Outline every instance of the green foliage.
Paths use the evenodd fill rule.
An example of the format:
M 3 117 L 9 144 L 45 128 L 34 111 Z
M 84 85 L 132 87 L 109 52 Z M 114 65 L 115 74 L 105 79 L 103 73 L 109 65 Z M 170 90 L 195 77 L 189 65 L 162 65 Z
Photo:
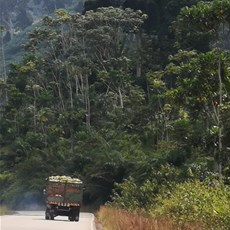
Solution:
M 148 178 L 142 182 L 137 182 L 132 176 L 120 184 L 116 184 L 115 188 L 113 192 L 112 201 L 111 205 L 119 208 L 126 209 L 130 211 L 141 210 L 150 210 L 155 206 L 156 202 L 156 195 L 164 191 L 170 191 L 176 183 L 182 179 L 182 176 L 179 170 L 169 165 L 162 166 L 158 169 L 153 170 L 149 176 L 148 174 Z
M 196 48 L 203 51 L 207 51 L 211 41 L 219 41 L 218 47 L 223 48 L 227 48 L 223 41 L 230 38 L 224 34 L 225 26 L 229 24 L 230 20 L 229 16 L 230 4 L 228 0 L 215 0 L 210 2 L 199 2 L 198 4 L 191 7 L 186 7 L 182 8 L 180 13 L 177 18 L 175 25 L 176 31 L 176 35 L 179 42 L 183 48 L 186 47 L 192 48 Z M 195 43 L 195 38 L 199 42 Z M 204 45 L 205 49 L 201 46 Z M 195 46 L 192 45 L 195 44 Z
M 120 194 L 116 192 L 113 193 L 112 202 L 113 200 L 112 206 L 121 208 L 130 211 L 134 211 L 137 209 L 145 209 L 151 204 L 154 202 L 154 195 L 152 194 L 156 193 L 156 188 L 155 184 L 148 180 L 143 183 L 142 185 L 138 185 L 135 183 L 133 178 L 129 178 L 129 179 L 120 184 L 117 184 L 117 189 L 121 190 Z
M 151 211 L 154 216 L 167 216 L 174 219 L 178 223 L 182 224 L 187 223 L 200 223 L 207 229 L 228 229 L 230 223 L 229 214 L 230 196 L 230 192 L 229 187 L 216 183 L 211 185 L 195 180 L 176 185 L 171 194 L 170 197 L 165 198 L 160 195 L 157 199 L 158 205 L 156 209 Z
M 115 205 L 133 211 L 137 209 L 153 210 L 157 204 L 160 193 L 162 199 L 173 197 L 175 186 L 189 179 L 198 179 L 210 183 L 216 178 L 216 173 L 211 171 L 217 167 L 214 163 L 223 163 L 223 181 L 228 185 L 230 176 L 229 163 L 229 150 L 230 126 L 229 113 L 230 73 L 229 69 L 230 61 L 229 52 L 218 49 L 203 53 L 211 47 L 209 41 L 214 38 L 210 31 L 215 30 L 217 37 L 227 42 L 217 31 L 221 23 L 228 22 L 226 11 L 212 22 L 210 17 L 217 14 L 211 10 L 219 9 L 220 1 L 207 2 L 191 7 L 198 0 L 182 1 L 173 0 L 155 1 L 132 0 L 124 3 L 123 8 L 103 7 L 80 14 L 71 13 L 64 9 L 57 10 L 55 15 L 45 17 L 39 26 L 29 33 L 25 54 L 19 63 L 12 64 L 6 82 L 0 81 L 0 96 L 5 99 L 0 101 L 0 166 L 2 170 L 0 180 L 3 187 L 0 197 L 1 201 L 12 206 L 18 205 L 22 207 L 31 202 L 42 203 L 42 190 L 45 178 L 52 174 L 73 175 L 82 179 L 86 185 L 85 196 L 85 203 L 99 205 L 109 200 Z M 177 32 L 176 36 L 181 36 L 180 46 L 190 50 L 175 51 L 174 40 L 170 25 L 182 6 L 186 6 L 178 17 L 178 21 L 173 25 Z M 68 1 L 47 1 L 47 9 L 52 11 L 55 2 L 59 7 Z M 186 16 L 193 21 L 193 25 L 187 26 Z M 106 1 L 112 4 L 121 5 L 122 1 Z M 221 139 L 222 151 L 218 148 Z M 229 7 L 227 2 L 223 1 L 224 6 Z M 211 197 L 222 195 L 218 192 Z M 210 20 L 206 24 L 206 15 Z M 105 4 L 94 1 L 90 3 Z M 189 49 L 196 47 L 198 51 Z M 126 7 L 130 5 L 134 10 Z

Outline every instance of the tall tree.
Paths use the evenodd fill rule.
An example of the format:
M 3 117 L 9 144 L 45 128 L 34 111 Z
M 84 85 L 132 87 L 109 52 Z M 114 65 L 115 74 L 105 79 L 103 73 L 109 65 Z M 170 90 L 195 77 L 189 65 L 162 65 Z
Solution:
M 223 160 L 226 156 L 228 145 L 222 143 L 223 133 L 223 129 L 226 125 L 227 121 L 223 116 L 225 112 L 229 110 L 229 71 L 227 66 L 229 65 L 229 52 L 220 53 L 214 50 L 203 54 L 198 54 L 193 51 L 181 51 L 173 57 L 171 57 L 171 63 L 167 65 L 164 71 L 155 73 L 155 78 L 160 75 L 160 79 L 168 79 L 168 86 L 172 90 L 167 90 L 166 94 L 169 98 L 173 99 L 175 107 L 172 109 L 180 111 L 176 106 L 177 105 L 181 106 L 185 112 L 187 112 L 191 121 L 200 121 L 206 131 L 201 134 L 201 140 L 203 139 L 205 149 L 203 150 L 210 153 L 214 157 L 214 161 L 218 167 L 220 178 L 221 176 L 221 170 Z M 221 70 L 221 81 L 219 78 Z
M 60 106 L 61 110 L 65 110 L 67 105 L 64 98 L 69 97 L 72 109 L 77 100 L 83 102 L 85 106 L 86 116 L 86 124 L 90 128 L 91 113 L 89 93 L 89 77 L 98 72 L 104 71 L 105 75 L 109 76 L 111 71 L 115 73 L 117 71 L 117 76 L 114 75 L 113 82 L 107 78 L 101 78 L 107 87 L 106 92 L 114 90 L 119 99 L 121 107 L 125 106 L 123 100 L 125 91 L 123 87 L 125 84 L 125 80 L 122 75 L 128 72 L 130 67 L 129 64 L 131 56 L 131 51 L 136 50 L 139 52 L 134 44 L 137 42 L 137 35 L 146 16 L 140 11 L 136 12 L 130 9 L 123 10 L 118 8 L 100 8 L 95 12 L 91 11 L 87 12 L 83 15 L 78 14 L 72 15 L 63 10 L 57 10 L 57 17 L 52 19 L 48 17 L 44 18 L 44 23 L 46 27 L 44 29 L 34 30 L 30 35 L 30 41 L 26 48 L 32 51 L 44 53 L 48 69 L 50 81 L 45 78 L 45 81 L 38 83 L 47 89 L 49 82 L 54 82 L 53 86 L 59 98 Z M 49 50 L 48 55 L 45 53 Z M 46 50 L 42 49 L 46 46 Z
M 209 43 L 210 48 L 217 48 L 220 53 L 225 50 L 229 50 L 229 30 L 230 20 L 229 16 L 230 6 L 230 2 L 226 0 L 213 0 L 215 1 L 204 3 L 206 2 L 199 2 L 196 6 L 190 7 L 186 7 L 182 9 L 177 21 L 176 26 L 176 33 L 178 36 L 180 42 L 180 38 L 188 38 L 184 41 L 189 41 L 190 36 L 199 36 L 202 40 L 204 37 L 208 37 Z M 222 139 L 223 125 L 221 119 L 221 108 L 223 104 L 223 99 L 224 91 L 223 85 L 225 76 L 223 70 L 225 65 L 221 57 L 217 67 L 218 73 L 218 77 L 217 75 L 219 89 L 217 94 L 219 98 L 218 102 L 219 106 L 217 107 L 215 112 L 217 121 L 216 121 L 218 129 L 218 144 L 219 148 L 218 155 L 218 166 L 219 176 L 221 180 L 222 164 L 222 154 L 223 150 L 222 143 Z M 188 46 L 189 44 L 184 44 L 181 42 L 183 45 Z

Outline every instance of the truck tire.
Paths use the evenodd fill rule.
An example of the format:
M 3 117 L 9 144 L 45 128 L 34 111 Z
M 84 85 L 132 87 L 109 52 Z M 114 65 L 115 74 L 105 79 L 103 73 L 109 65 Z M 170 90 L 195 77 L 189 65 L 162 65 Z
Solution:
M 75 216 L 69 216 L 69 220 L 71 221 L 75 221 Z
M 79 220 L 79 215 L 75 217 L 75 221 L 78 222 Z
M 48 208 L 47 207 L 45 214 L 45 219 L 48 220 L 50 219 L 50 213 Z
M 51 213 L 49 208 L 47 208 L 45 214 L 45 219 L 48 220 L 54 220 L 54 215 Z
M 79 220 L 79 216 L 69 216 L 69 220 L 71 221 L 75 221 L 78 222 Z
M 80 207 L 76 207 L 78 208 L 74 208 L 70 211 L 69 215 L 69 219 L 70 221 L 74 221 L 78 222 L 79 220 Z

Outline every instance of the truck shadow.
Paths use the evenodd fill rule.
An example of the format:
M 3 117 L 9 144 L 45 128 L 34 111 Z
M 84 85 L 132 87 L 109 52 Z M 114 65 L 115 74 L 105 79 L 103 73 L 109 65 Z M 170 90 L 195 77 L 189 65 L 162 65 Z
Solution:
M 71 222 L 69 223 L 78 222 L 76 221 L 69 221 L 68 219 L 64 220 L 66 219 L 61 219 L 47 220 L 44 218 L 35 218 L 37 219 L 34 218 L 33 220 L 37 220 L 41 221 L 42 220 L 48 222 Z

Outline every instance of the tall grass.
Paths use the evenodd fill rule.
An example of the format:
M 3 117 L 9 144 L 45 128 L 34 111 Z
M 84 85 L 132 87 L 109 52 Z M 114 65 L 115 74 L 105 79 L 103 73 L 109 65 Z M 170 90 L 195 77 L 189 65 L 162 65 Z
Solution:
M 130 213 L 126 211 L 108 207 L 106 206 L 102 206 L 98 212 L 97 217 L 99 221 L 103 226 L 103 230 L 201 230 L 202 228 L 197 225 L 198 226 L 183 225 L 185 226 L 176 226 L 172 222 L 172 221 L 165 219 L 154 219 L 143 214 L 135 213 Z

